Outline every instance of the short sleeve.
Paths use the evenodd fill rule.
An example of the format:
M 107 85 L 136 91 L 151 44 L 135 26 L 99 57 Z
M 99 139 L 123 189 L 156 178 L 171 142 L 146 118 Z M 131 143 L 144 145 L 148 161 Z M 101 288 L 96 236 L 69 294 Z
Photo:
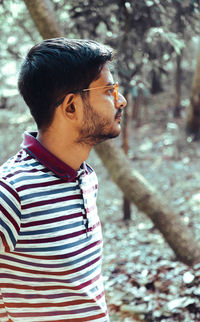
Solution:
M 20 199 L 15 189 L 8 183 L 3 178 L 0 181 L 0 252 L 8 251 L 12 251 L 15 247 L 18 237 L 20 229 L 21 213 L 21 208 Z

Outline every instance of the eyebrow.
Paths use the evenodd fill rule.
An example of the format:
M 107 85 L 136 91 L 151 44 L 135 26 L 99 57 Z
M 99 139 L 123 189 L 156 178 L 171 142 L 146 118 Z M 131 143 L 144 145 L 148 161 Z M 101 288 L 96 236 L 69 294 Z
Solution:
M 114 85 L 114 81 L 113 83 L 110 82 L 105 85 L 106 86 Z
M 104 87 L 111 86 L 115 84 L 113 81 L 113 83 L 109 82 L 107 84 L 100 86 L 97 87 L 102 87 L 103 88 Z M 92 88 L 93 88 L 93 87 L 92 86 Z M 95 88 L 95 87 L 94 86 L 94 88 Z

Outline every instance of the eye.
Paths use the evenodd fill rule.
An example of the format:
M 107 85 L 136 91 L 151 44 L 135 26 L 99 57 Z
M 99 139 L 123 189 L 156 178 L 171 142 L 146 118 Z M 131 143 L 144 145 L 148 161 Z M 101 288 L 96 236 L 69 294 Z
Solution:
M 108 94 L 112 94 L 113 96 L 114 90 L 113 86 L 111 89 L 110 87 L 107 91 Z

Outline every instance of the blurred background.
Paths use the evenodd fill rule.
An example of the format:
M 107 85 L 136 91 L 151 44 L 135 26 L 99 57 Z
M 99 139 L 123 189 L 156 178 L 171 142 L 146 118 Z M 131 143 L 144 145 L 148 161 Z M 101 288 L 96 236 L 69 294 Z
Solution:
M 0 164 L 18 151 L 25 131 L 35 130 L 35 125 L 24 102 L 19 96 L 17 89 L 17 77 L 21 61 L 29 49 L 44 38 L 63 36 L 69 38 L 87 38 L 96 40 L 112 47 L 116 53 L 115 61 L 111 66 L 115 81 L 119 82 L 121 92 L 127 97 L 128 105 L 124 112 L 121 136 L 109 148 L 109 154 L 97 148 L 97 155 L 93 150 L 88 161 L 97 173 L 99 181 L 98 205 L 104 236 L 104 257 L 103 272 L 111 322 L 126 321 L 200 321 L 200 166 L 200 148 L 199 143 L 200 133 L 200 0 L 25 0 L 0 0 L 0 37 L 1 41 L 0 62 Z M 121 171 L 124 179 L 116 178 Z

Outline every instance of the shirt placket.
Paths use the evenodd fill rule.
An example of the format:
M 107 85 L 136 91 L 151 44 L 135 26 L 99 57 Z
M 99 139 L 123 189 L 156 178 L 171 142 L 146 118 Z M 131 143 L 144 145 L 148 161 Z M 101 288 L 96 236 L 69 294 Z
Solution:
M 88 204 L 88 200 L 87 191 L 86 193 L 87 188 L 86 177 L 87 175 L 84 170 L 79 177 L 78 182 L 79 180 L 79 185 L 81 192 L 83 200 L 84 213 L 83 214 L 83 221 L 86 231 L 86 235 L 88 238 L 89 234 L 89 213 Z

